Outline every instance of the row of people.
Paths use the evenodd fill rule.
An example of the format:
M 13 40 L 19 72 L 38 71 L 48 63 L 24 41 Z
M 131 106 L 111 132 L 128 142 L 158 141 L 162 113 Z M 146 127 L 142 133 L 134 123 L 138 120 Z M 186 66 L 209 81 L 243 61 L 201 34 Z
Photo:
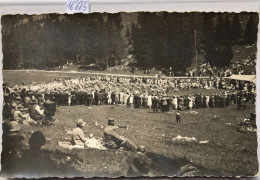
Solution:
M 19 96 L 22 100 L 27 96 L 31 98 L 35 97 L 37 99 L 48 99 L 56 102 L 57 105 L 78 105 L 85 104 L 89 105 L 94 104 L 112 104 L 125 101 L 126 97 L 126 94 L 130 95 L 143 94 L 144 97 L 148 94 L 164 94 L 170 91 L 176 91 L 187 88 L 203 88 L 207 89 L 216 88 L 225 88 L 231 90 L 243 90 L 247 93 L 251 93 L 255 94 L 256 92 L 254 83 L 239 81 L 232 81 L 230 85 L 228 85 L 220 79 L 215 79 L 213 82 L 209 79 L 199 79 L 195 78 L 181 79 L 168 79 L 162 78 L 156 79 L 157 83 L 155 83 L 154 78 L 132 78 L 128 77 L 90 76 L 85 78 L 74 78 L 56 79 L 48 83 L 35 84 L 10 87 L 6 84 L 4 84 L 3 89 L 5 102 L 10 102 Z M 151 105 L 151 101 L 147 104 Z
M 96 91 L 89 101 L 88 100 L 85 102 L 91 103 L 85 105 L 90 105 L 94 104 L 98 105 L 107 104 L 117 104 L 124 105 L 131 108 L 148 108 L 153 109 L 153 112 L 167 112 L 170 110 L 189 110 L 199 108 L 211 108 L 226 107 L 232 104 L 237 104 L 239 110 L 240 109 L 245 108 L 245 103 L 250 102 L 255 103 L 255 94 L 249 93 L 244 92 L 246 91 L 228 91 L 216 93 L 208 94 L 196 94 L 176 96 L 169 96 L 166 94 L 162 95 L 143 94 L 145 95 L 126 93 L 120 92 L 117 100 L 116 93 L 113 93 L 111 102 L 108 101 L 108 98 L 102 99 L 104 98 L 99 99 L 99 95 L 106 94 L 105 91 L 101 92 Z M 3 113 L 3 117 L 6 118 L 21 121 L 29 117 L 33 120 L 38 121 L 48 117 L 49 120 L 53 120 L 52 118 L 55 114 L 57 100 L 53 99 L 42 99 L 42 97 L 33 96 L 31 97 L 26 96 L 23 100 L 19 96 L 11 103 L 4 103 Z M 79 101 L 84 103 L 84 100 Z M 68 104 L 61 104 L 64 105 L 70 105 Z

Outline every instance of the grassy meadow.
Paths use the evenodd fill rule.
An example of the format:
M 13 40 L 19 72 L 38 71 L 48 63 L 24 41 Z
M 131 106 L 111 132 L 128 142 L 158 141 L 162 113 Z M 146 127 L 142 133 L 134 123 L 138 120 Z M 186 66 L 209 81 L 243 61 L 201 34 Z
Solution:
M 131 152 L 125 151 L 108 150 L 104 151 L 98 150 L 82 150 L 76 149 L 70 150 L 62 148 L 58 146 L 58 141 L 69 141 L 71 136 L 66 134 L 67 130 L 74 128 L 76 120 L 80 118 L 84 119 L 87 125 L 84 131 L 85 135 L 92 134 L 98 139 L 103 137 L 103 128 L 94 125 L 97 123 L 102 126 L 106 126 L 107 118 L 112 117 L 116 118 L 116 123 L 120 124 L 129 125 L 129 129 L 118 129 L 119 133 L 128 138 L 139 145 L 143 145 L 147 148 L 147 152 L 153 161 L 153 165 L 150 170 L 154 176 L 174 176 L 181 166 L 188 164 L 193 164 L 199 169 L 202 176 L 254 176 L 258 172 L 257 149 L 257 138 L 256 133 L 241 133 L 236 130 L 239 126 L 237 118 L 249 117 L 249 113 L 255 112 L 255 104 L 247 104 L 246 110 L 236 110 L 236 105 L 232 105 L 226 108 L 193 109 L 198 113 L 191 111 L 181 111 L 181 124 L 176 124 L 175 116 L 175 112 L 161 113 L 152 113 L 152 110 L 144 108 L 140 109 L 133 109 L 118 105 L 89 106 L 63 106 L 57 107 L 56 117 L 57 121 L 53 126 L 29 126 L 21 125 L 21 130 L 26 137 L 25 142 L 27 142 L 32 132 L 38 130 L 43 132 L 47 139 L 47 143 L 41 148 L 48 153 L 50 157 L 61 169 L 56 176 L 83 176 L 87 177 L 100 176 L 106 176 L 113 177 L 126 176 L 128 168 L 128 163 L 136 154 Z M 48 81 L 53 77 L 54 73 L 31 72 L 35 74 L 27 77 L 26 82 L 37 82 Z M 18 71 L 13 73 L 10 72 L 3 72 L 4 81 L 13 84 L 20 84 L 22 80 L 20 73 L 27 73 Z M 187 142 L 183 143 L 176 143 L 171 140 L 178 135 L 189 137 L 194 137 L 199 141 L 209 141 L 209 143 L 203 144 Z M 212 119 L 215 114 L 221 117 L 217 120 Z M 66 171 L 61 168 L 66 166 Z M 231 125 L 224 124 L 231 123 Z

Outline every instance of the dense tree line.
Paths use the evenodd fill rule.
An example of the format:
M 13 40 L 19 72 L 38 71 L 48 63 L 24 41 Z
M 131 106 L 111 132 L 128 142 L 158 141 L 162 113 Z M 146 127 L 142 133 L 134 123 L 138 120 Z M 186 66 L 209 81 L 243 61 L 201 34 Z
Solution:
M 158 12 L 154 13 L 144 12 L 138 12 L 137 22 L 130 22 L 123 33 L 123 22 L 120 13 L 113 14 L 103 13 L 99 13 L 68 15 L 59 15 L 55 14 L 41 15 L 8 15 L 2 17 L 3 64 L 5 69 L 32 68 L 42 69 L 47 68 L 56 67 L 64 64 L 68 61 L 84 65 L 94 63 L 103 68 L 117 65 L 120 60 L 127 57 L 127 53 L 131 53 L 137 62 L 137 66 L 144 68 L 156 67 L 163 68 L 172 67 L 174 71 L 184 71 L 190 66 L 194 66 L 195 54 L 196 49 L 200 56 L 204 56 L 205 60 L 212 65 L 222 67 L 229 64 L 233 56 L 232 45 L 251 44 L 256 43 L 257 37 L 258 13 L 178 13 Z M 131 12 L 127 14 L 131 17 Z
M 194 56 L 194 40 L 193 33 L 196 24 L 191 21 L 194 14 L 184 13 L 186 14 L 162 12 L 164 13 L 154 13 L 142 12 L 144 13 L 139 13 L 137 26 L 132 26 L 133 52 L 132 52 L 137 60 L 139 65 L 142 67 L 151 67 L 155 66 L 166 67 L 177 67 L 181 69 L 189 66 Z
M 138 63 L 137 65 L 144 68 L 149 67 L 173 67 L 174 71 L 184 71 L 193 63 L 194 65 L 195 43 L 195 37 L 197 42 L 196 47 L 198 53 L 203 52 L 204 58 L 212 65 L 222 67 L 229 64 L 232 58 L 233 58 L 232 45 L 243 43 L 244 44 L 251 44 L 256 43 L 257 29 L 258 20 L 257 13 L 246 14 L 244 13 L 237 14 L 233 13 L 171 13 L 165 12 L 155 13 L 143 12 L 138 14 L 138 20 L 137 24 L 132 26 L 131 31 L 132 42 L 133 47 L 132 52 Z M 244 34 L 241 25 L 241 19 L 247 23 Z
M 206 47 L 205 59 L 212 65 L 216 66 L 221 67 L 229 65 L 230 61 L 232 60 L 233 56 L 232 45 L 239 45 L 250 44 L 256 43 L 257 39 L 257 27 L 258 23 L 257 14 L 253 13 L 243 19 L 246 23 L 244 33 L 241 26 L 242 24 L 239 18 L 240 14 L 226 13 L 221 13 L 215 14 L 211 13 L 211 16 L 204 15 L 204 27 L 208 29 L 207 34 L 207 38 L 203 41 L 205 41 Z M 251 38 L 247 38 L 248 34 L 252 36 Z M 215 24 L 213 23 L 215 18 Z
M 2 30 L 3 38 L 4 69 L 31 68 L 43 69 L 47 68 L 56 67 L 60 65 L 64 65 L 67 61 L 77 63 L 83 65 L 94 63 L 101 67 L 113 66 L 115 62 L 125 57 L 126 55 L 123 41 L 120 33 L 122 29 L 121 18 L 120 14 L 94 13 L 86 15 L 82 14 L 72 15 L 60 15 L 54 14 L 33 16 L 27 15 L 3 16 L 2 21 L 3 26 Z

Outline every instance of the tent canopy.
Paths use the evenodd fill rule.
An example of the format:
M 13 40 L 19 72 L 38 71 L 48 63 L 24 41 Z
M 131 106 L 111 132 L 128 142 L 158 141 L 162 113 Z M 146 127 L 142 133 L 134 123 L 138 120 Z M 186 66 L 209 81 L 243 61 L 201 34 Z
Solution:
M 231 75 L 229 78 L 231 79 L 244 81 L 248 81 L 256 83 L 256 75 Z

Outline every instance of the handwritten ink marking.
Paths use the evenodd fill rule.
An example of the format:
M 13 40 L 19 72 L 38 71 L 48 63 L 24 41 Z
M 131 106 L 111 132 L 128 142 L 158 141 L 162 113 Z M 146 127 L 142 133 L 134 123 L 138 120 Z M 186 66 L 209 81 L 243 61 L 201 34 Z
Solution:
M 80 12 L 85 13 L 89 13 L 89 0 L 67 0 L 67 12 L 70 13 L 75 13 Z

